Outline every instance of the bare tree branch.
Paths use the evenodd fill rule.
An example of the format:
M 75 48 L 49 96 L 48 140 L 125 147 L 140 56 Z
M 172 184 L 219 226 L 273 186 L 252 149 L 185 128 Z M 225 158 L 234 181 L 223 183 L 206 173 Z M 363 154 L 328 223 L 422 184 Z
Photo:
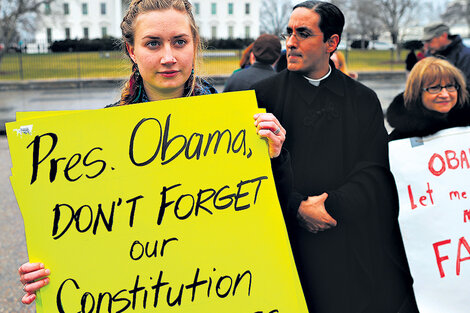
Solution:
M 397 48 L 396 60 L 399 60 L 400 56 L 400 46 L 396 43 L 398 43 L 398 37 L 400 28 L 404 26 L 404 21 L 418 4 L 417 0 L 376 0 L 377 4 L 379 8 L 379 15 L 377 16 L 382 22 L 391 36 L 393 44 L 395 44 Z
M 291 0 L 263 0 L 262 6 L 262 10 L 260 18 L 261 26 L 261 32 L 264 33 L 276 34 L 277 35 L 283 32 L 287 25 L 292 9 Z
M 27 18 L 39 14 L 42 7 L 46 4 L 51 4 L 54 0 L 18 0 L 14 1 L 8 0 L 0 0 L 0 43 L 3 43 L 7 47 L 17 40 L 20 27 L 28 27 L 30 30 L 33 25 Z
M 455 24 L 463 20 L 467 23 L 467 34 L 463 35 L 470 35 L 470 0 L 462 0 L 460 1 L 454 1 L 450 3 L 447 7 L 445 11 L 441 16 L 443 20 L 450 24 Z

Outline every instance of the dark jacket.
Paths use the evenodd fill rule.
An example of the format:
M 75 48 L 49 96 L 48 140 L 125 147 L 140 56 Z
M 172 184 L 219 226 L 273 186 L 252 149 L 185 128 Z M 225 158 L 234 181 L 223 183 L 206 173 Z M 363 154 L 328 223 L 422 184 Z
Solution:
M 463 45 L 462 38 L 458 35 L 453 35 L 448 37 L 452 42 L 446 47 L 442 50 L 435 53 L 434 56 L 441 56 L 443 57 L 462 71 L 465 77 L 466 77 L 467 87 L 470 91 L 470 48 Z
M 383 114 L 378 98 L 372 90 L 335 69 L 331 62 L 332 73 L 317 87 L 311 85 L 302 75 L 286 70 L 254 85 L 259 105 L 275 115 L 287 131 L 287 137 L 284 145 L 290 153 L 294 188 L 289 194 L 289 204 L 283 207 L 292 247 L 299 275 L 310 312 L 321 313 L 355 313 L 364 312 L 377 313 L 416 312 L 411 278 L 398 225 L 398 197 L 393 177 L 389 169 L 387 135 L 383 122 Z M 319 195 L 325 192 L 329 195 L 325 203 L 327 211 L 338 222 L 338 226 L 315 235 L 299 226 L 296 216 L 300 202 L 308 196 Z M 411 303 L 409 310 L 402 306 L 406 302 Z
M 423 137 L 437 132 L 444 129 L 461 126 L 466 126 L 470 125 L 470 104 L 468 103 L 461 105 L 458 104 L 446 114 L 441 113 L 428 110 L 420 103 L 412 106 L 412 109 L 407 109 L 404 104 L 404 98 L 402 92 L 394 98 L 387 110 L 386 117 L 388 122 L 394 129 L 389 136 L 389 140 L 394 140 L 413 137 Z
M 264 79 L 270 77 L 276 73 L 271 65 L 259 62 L 256 62 L 248 68 L 243 69 L 232 74 L 226 83 L 224 90 L 224 92 L 237 91 L 245 90 L 249 90 L 252 85 L 257 82 Z
M 417 57 L 414 51 L 413 50 L 408 53 L 408 54 L 405 61 L 407 71 L 411 71 L 411 70 L 418 61 Z

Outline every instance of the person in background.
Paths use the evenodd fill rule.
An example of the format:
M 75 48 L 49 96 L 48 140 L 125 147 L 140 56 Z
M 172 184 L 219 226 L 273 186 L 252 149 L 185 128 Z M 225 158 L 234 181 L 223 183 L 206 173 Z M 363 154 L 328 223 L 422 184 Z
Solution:
M 439 22 L 428 25 L 424 27 L 424 34 L 422 39 L 424 43 L 424 48 L 429 56 L 436 56 L 443 57 L 459 69 L 460 69 L 466 78 L 467 88 L 469 88 L 470 78 L 470 48 L 464 45 L 460 36 L 450 34 L 448 25 Z
M 418 312 L 412 286 L 412 282 L 398 223 L 398 197 L 395 182 L 389 168 L 388 149 L 388 140 L 382 108 L 374 91 L 337 70 L 330 58 L 340 42 L 345 19 L 341 10 L 330 2 L 306 1 L 296 5 L 291 14 L 285 34 L 287 53 L 287 69 L 254 85 L 259 105 L 275 115 L 285 128 L 288 135 L 284 144 L 291 157 L 293 188 L 289 191 L 288 203 L 283 209 L 293 253 L 309 312 L 322 313 L 403 313 Z
M 427 57 L 416 64 L 407 80 L 404 93 L 397 95 L 388 108 L 386 114 L 387 121 L 395 129 L 389 134 L 389 139 L 393 140 L 412 137 L 421 137 L 430 135 L 440 130 L 453 127 L 470 125 L 470 103 L 465 79 L 461 71 L 447 61 L 439 58 Z
M 354 79 L 358 79 L 358 74 L 355 72 L 349 72 L 346 64 L 346 60 L 344 54 L 340 51 L 337 50 L 332 54 L 331 59 L 335 65 L 336 68 L 345 74 L 349 76 Z
M 197 62 L 200 45 L 200 39 L 192 11 L 192 6 L 188 0 L 132 0 L 121 24 L 122 36 L 125 52 L 129 57 L 132 63 L 132 73 L 130 78 L 123 88 L 120 101 L 110 106 L 128 105 L 139 102 L 145 102 L 217 93 L 215 89 L 205 81 L 197 76 Z M 268 150 L 273 162 L 282 165 L 283 160 L 288 161 L 288 157 L 281 156 L 281 150 L 285 137 L 285 130 L 271 113 L 255 114 L 255 126 L 260 137 L 268 141 Z M 41 263 L 24 263 L 18 270 L 25 294 L 22 299 L 23 304 L 31 304 L 36 298 L 36 291 L 49 283 L 50 270 Z
M 280 55 L 281 49 L 281 44 L 279 39 L 277 36 L 266 34 L 261 34 L 254 43 L 251 54 L 253 55 L 255 62 L 249 67 L 235 73 L 233 73 L 226 83 L 224 90 L 224 92 L 247 90 L 255 83 L 259 81 L 275 74 L 273 67 Z
M 415 53 L 414 49 L 411 49 L 407 55 L 406 59 L 405 60 L 406 76 L 408 77 L 411 70 L 418 61 L 417 57 Z
M 276 62 L 275 69 L 276 72 L 280 72 L 285 69 L 287 68 L 287 64 L 286 51 L 287 50 L 283 49 L 281 50 L 281 54 L 278 61 Z
M 240 67 L 237 69 L 233 71 L 233 73 L 237 72 L 243 69 L 248 68 L 255 62 L 254 56 L 252 54 L 252 50 L 254 42 L 251 43 L 251 44 L 246 47 L 243 51 L 242 55 L 239 62 Z
M 417 53 L 416 52 L 417 61 L 419 61 L 425 58 L 425 53 L 424 46 L 423 48 L 419 49 Z

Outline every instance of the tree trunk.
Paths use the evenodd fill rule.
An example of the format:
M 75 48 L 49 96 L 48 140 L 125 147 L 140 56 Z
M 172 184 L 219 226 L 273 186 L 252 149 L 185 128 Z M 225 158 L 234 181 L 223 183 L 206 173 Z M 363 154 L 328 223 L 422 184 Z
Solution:
M 395 60 L 396 62 L 400 61 L 400 51 L 398 43 L 398 31 L 393 31 L 392 33 L 391 31 L 392 43 L 394 44 L 396 52 L 395 56 Z

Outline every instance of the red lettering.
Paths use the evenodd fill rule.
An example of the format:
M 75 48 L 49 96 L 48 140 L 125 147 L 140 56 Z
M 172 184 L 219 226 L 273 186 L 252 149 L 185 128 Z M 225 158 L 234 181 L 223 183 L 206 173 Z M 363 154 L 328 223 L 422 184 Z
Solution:
M 438 248 L 439 250 L 439 246 L 452 243 L 451 242 L 451 240 L 449 239 L 447 240 L 446 240 L 434 243 L 433 246 L 436 257 L 436 259 L 440 275 L 441 278 L 445 277 L 445 274 L 442 266 L 442 262 L 449 259 L 449 258 L 450 257 L 446 256 L 441 257 Z
M 417 208 L 417 204 L 414 201 L 414 196 L 411 187 L 411 185 L 408 185 L 408 193 L 410 200 L 411 208 L 412 210 Z M 428 198 L 428 196 L 424 195 L 417 198 L 419 199 L 418 201 L 420 205 L 424 207 L 430 204 L 427 202 Z M 434 204 L 432 196 L 433 191 L 431 188 L 429 183 L 427 183 L 427 188 L 426 192 L 429 196 L 429 198 L 432 206 Z
M 453 200 L 454 198 L 454 197 L 460 200 L 460 193 L 457 191 L 451 191 L 450 190 L 449 195 L 450 200 Z
M 470 255 L 469 257 L 461 258 L 461 246 L 463 245 L 466 249 L 469 254 L 470 254 L 470 247 L 468 243 L 463 236 L 459 239 L 458 248 L 457 260 L 456 269 L 456 274 L 459 275 L 460 275 L 460 263 L 463 261 L 470 260 Z
M 467 169 L 470 168 L 470 165 L 466 154 L 464 150 L 462 150 L 461 153 L 461 166 L 462 170 L 464 167 L 464 163 L 466 163 L 466 167 Z
M 408 185 L 408 192 L 410 200 L 411 206 L 412 211 L 413 209 L 417 208 L 417 206 L 414 202 L 413 193 L 412 195 L 411 185 Z
M 419 201 L 422 206 L 426 206 L 426 203 L 423 202 L 428 198 L 425 196 L 421 196 L 419 199 Z
M 448 167 L 450 169 L 457 169 L 459 166 L 459 161 L 456 157 L 456 152 L 452 150 L 446 150 L 445 153 L 446 158 Z M 453 166 L 452 161 L 454 161 L 455 162 Z
M 459 201 L 461 198 L 466 199 L 467 199 L 467 193 L 465 192 L 460 193 L 459 191 L 451 191 L 450 190 L 449 195 L 450 200 L 454 200 L 452 199 L 457 198 Z
M 433 190 L 431 188 L 429 183 L 427 183 L 427 187 L 428 187 L 427 191 L 426 191 L 429 195 L 431 202 L 432 206 L 434 204 L 432 196 Z
M 428 163 L 428 167 L 431 173 L 436 176 L 440 176 L 441 175 L 445 172 L 446 168 L 445 162 L 444 158 L 440 155 L 436 153 L 432 155 Z M 438 170 L 435 169 L 434 163 L 437 158 L 439 160 L 441 164 L 441 168 Z
M 466 223 L 469 219 L 470 221 L 470 210 L 465 210 L 464 213 L 464 223 Z

